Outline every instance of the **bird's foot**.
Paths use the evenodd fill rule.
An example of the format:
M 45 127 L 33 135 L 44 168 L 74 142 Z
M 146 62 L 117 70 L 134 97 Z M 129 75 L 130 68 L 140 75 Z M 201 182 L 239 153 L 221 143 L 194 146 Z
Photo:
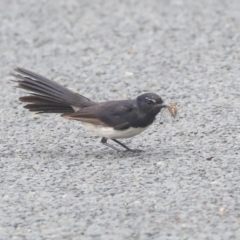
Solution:
M 127 152 L 138 153 L 143 152 L 143 150 L 137 149 L 131 149 L 129 148 L 125 151 Z

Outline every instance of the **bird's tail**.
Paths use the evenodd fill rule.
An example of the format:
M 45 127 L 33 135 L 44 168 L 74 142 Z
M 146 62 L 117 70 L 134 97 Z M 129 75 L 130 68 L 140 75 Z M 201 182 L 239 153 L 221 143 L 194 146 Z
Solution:
M 23 102 L 28 102 L 29 104 L 23 106 L 31 111 L 39 113 L 71 113 L 76 111 L 74 110 L 89 106 L 96 104 L 94 102 L 87 98 L 66 88 L 59 84 L 42 76 L 25 69 L 21 68 L 17 68 L 14 70 L 18 73 L 12 75 L 17 79 L 13 81 L 18 83 L 17 87 L 30 91 L 32 93 L 28 96 L 23 96 L 18 99 Z

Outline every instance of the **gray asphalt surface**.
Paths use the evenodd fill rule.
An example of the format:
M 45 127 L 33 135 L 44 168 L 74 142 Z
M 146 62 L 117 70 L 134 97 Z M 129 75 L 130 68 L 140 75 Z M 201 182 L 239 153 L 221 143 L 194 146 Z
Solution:
M 0 239 L 97 239 L 104 240 L 139 239 L 143 240 L 154 239 L 240 239 L 240 161 L 239 157 L 240 125 L 240 0 L 191 0 L 110 1 L 67 0 L 53 1 L 18 0 L 14 1 L 0 0 L 0 80 L 1 84 L 0 107 Z M 145 149 L 142 154 L 118 153 L 99 144 L 100 139 L 85 131 L 79 122 L 67 121 L 56 115 L 35 115 L 25 110 L 17 100 L 25 92 L 14 89 L 9 74 L 14 66 L 25 67 L 53 79 L 95 100 L 128 99 L 147 91 L 159 93 L 165 101 L 178 103 L 180 113 L 178 122 L 159 124 L 159 118 L 151 128 L 137 137 L 122 141 L 132 147 Z

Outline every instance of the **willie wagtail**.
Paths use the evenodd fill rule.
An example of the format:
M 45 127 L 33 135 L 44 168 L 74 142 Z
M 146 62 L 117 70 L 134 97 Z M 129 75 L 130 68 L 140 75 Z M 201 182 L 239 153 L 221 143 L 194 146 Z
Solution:
M 15 68 L 16 74 L 12 74 L 16 78 L 15 82 L 19 83 L 17 87 L 33 92 L 28 96 L 24 96 L 19 98 L 20 101 L 30 103 L 23 107 L 37 113 L 61 113 L 63 117 L 73 120 L 81 121 L 86 128 L 101 137 L 101 142 L 106 145 L 116 150 L 120 150 L 106 142 L 110 139 L 120 145 L 128 151 L 140 151 L 131 149 L 116 139 L 125 138 L 130 138 L 140 133 L 149 127 L 153 122 L 157 114 L 164 108 L 168 107 L 158 95 L 154 93 L 146 93 L 139 96 L 135 99 L 103 102 L 95 102 L 62 86 L 54 81 L 48 79 L 42 76 L 22 68 Z

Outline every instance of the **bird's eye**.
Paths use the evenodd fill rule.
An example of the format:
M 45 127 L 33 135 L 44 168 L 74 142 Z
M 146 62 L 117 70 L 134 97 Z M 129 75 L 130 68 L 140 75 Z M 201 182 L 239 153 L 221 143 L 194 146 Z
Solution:
M 147 104 L 153 104 L 155 102 L 153 100 L 149 99 L 147 99 Z

